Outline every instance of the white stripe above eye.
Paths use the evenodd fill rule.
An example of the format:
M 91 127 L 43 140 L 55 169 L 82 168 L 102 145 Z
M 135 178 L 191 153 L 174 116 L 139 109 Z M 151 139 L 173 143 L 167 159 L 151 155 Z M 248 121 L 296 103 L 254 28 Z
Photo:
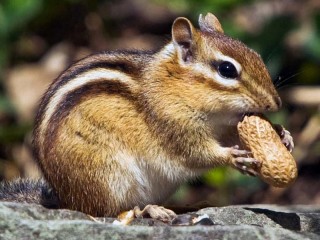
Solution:
M 194 72 L 198 72 L 200 74 L 205 76 L 205 78 L 210 79 L 215 82 L 227 87 L 234 87 L 239 85 L 239 81 L 235 79 L 230 79 L 222 77 L 219 73 L 213 70 L 212 69 L 212 68 L 207 65 L 200 63 L 196 63 L 191 65 Z
M 230 57 L 225 55 L 218 51 L 216 51 L 214 55 L 216 56 L 214 56 L 217 62 L 218 61 L 226 61 L 230 62 L 234 65 L 237 70 L 238 73 L 240 74 L 242 70 L 242 68 L 239 62 L 238 62 L 234 59 Z
M 89 83 L 92 83 L 96 81 L 101 81 L 101 78 L 108 82 L 108 79 L 113 80 L 117 80 L 123 82 L 128 82 L 132 81 L 131 77 L 118 71 L 116 71 L 100 68 L 102 69 L 93 69 L 78 76 L 72 79 L 61 87 L 52 97 L 46 108 L 46 112 L 44 113 L 44 117 L 39 129 L 40 131 L 39 136 L 44 136 L 43 132 L 45 129 L 50 119 L 61 103 L 63 99 L 68 93 L 85 85 Z M 40 139 L 40 144 L 43 144 L 44 138 Z
M 235 67 L 239 75 L 241 74 L 242 68 L 239 62 L 238 62 L 234 59 L 230 57 L 225 55 L 218 51 L 217 50 L 214 54 L 216 61 L 221 62 L 226 61 L 232 63 Z M 226 78 L 222 76 L 217 72 L 214 72 L 214 81 L 217 82 L 222 85 L 229 87 L 234 87 L 238 85 L 239 85 L 239 81 L 236 79 L 230 78 Z
M 214 71 L 210 68 L 208 66 L 204 72 L 204 68 L 202 70 L 203 73 L 205 73 L 206 77 L 213 79 L 213 81 L 218 83 L 224 86 L 229 87 L 235 87 L 239 85 L 239 81 L 237 79 L 229 78 L 222 77 L 217 71 Z M 230 57 L 225 55 L 218 51 L 216 51 L 214 55 L 215 60 L 219 62 L 227 61 L 228 62 L 232 63 L 235 67 L 238 73 L 241 74 L 242 68 L 240 64 L 234 59 Z M 208 71 L 208 69 L 211 73 L 209 76 Z
M 189 69 L 193 69 L 191 71 L 198 74 L 203 75 L 206 79 L 210 79 L 215 82 L 223 86 L 228 87 L 235 87 L 239 85 L 240 84 L 238 80 L 236 79 L 222 77 L 217 71 L 212 69 L 212 67 L 207 64 L 201 63 L 200 62 L 196 63 L 186 63 L 181 59 L 179 59 L 179 62 L 180 66 L 183 66 Z M 241 74 L 242 68 L 240 64 L 234 59 L 228 56 L 222 54 L 221 52 L 217 51 L 214 56 L 215 60 L 220 62 L 227 61 L 233 64 L 237 70 L 238 73 Z M 168 51 L 172 51 L 171 45 L 169 49 L 168 47 L 165 52 Z

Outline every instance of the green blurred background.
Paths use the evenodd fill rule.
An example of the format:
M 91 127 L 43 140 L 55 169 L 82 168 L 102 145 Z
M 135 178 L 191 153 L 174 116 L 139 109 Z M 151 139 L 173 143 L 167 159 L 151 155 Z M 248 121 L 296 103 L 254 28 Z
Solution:
M 269 203 L 286 204 L 320 204 L 320 117 L 319 113 L 320 99 L 320 0 L 267 0 L 261 1 L 227 0 L 223 1 L 205 0 L 150 0 L 93 0 L 89 1 L 71 0 L 1 0 L 0 5 L 0 178 L 10 180 L 19 176 L 36 178 L 40 176 L 33 162 L 30 146 L 30 135 L 38 100 L 52 80 L 72 62 L 91 53 L 103 50 L 128 49 L 151 49 L 158 48 L 169 41 L 172 21 L 178 16 L 187 16 L 196 26 L 199 13 L 212 12 L 219 18 L 226 34 L 241 40 L 261 54 L 283 99 L 284 105 L 282 110 L 269 116 L 272 121 L 284 125 L 293 135 L 296 145 L 293 155 L 297 161 L 299 169 L 299 176 L 295 184 L 285 189 L 279 189 L 268 186 L 256 178 L 244 176 L 230 168 L 218 168 L 209 172 L 199 179 L 183 185 L 175 195 L 169 200 L 169 204 L 186 205 L 197 205 L 206 204 L 218 206 L 232 204 Z

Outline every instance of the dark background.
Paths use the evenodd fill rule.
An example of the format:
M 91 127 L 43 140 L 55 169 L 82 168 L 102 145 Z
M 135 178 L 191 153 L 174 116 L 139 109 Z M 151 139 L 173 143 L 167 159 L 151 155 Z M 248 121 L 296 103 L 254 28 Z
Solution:
M 215 206 L 234 204 L 267 203 L 288 204 L 320 204 L 320 112 L 320 1 L 316 0 L 239 1 L 235 0 L 220 1 L 206 0 L 202 1 L 192 0 L 131 0 L 98 1 L 62 0 L 58 1 L 48 0 L 1 0 L 0 5 L 0 179 L 10 180 L 19 176 L 37 178 L 39 173 L 34 165 L 30 149 L 30 134 L 38 100 L 50 82 L 72 62 L 91 53 L 102 50 L 127 49 L 152 49 L 160 47 L 170 40 L 171 23 L 178 16 L 187 16 L 196 26 L 199 13 L 213 12 L 220 20 L 226 34 L 241 40 L 261 54 L 271 74 L 284 102 L 282 110 L 269 116 L 273 122 L 283 124 L 293 135 L 296 147 L 293 153 L 299 168 L 299 176 L 294 185 L 285 189 L 279 189 L 268 186 L 256 178 L 245 176 L 230 168 L 218 168 L 211 171 L 196 181 L 183 185 L 170 201 L 171 204 L 198 204 L 203 201 Z

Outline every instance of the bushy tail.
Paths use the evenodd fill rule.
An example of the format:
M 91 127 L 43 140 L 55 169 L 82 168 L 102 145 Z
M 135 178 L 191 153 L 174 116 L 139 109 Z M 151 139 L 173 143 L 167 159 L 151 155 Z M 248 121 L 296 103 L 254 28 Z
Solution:
M 35 180 L 29 179 L 23 179 L 21 178 L 10 182 L 6 181 L 0 182 L 0 201 L 6 201 L 28 203 L 33 203 L 42 205 L 45 207 L 53 209 L 59 208 L 59 201 L 57 196 L 53 190 L 44 179 Z

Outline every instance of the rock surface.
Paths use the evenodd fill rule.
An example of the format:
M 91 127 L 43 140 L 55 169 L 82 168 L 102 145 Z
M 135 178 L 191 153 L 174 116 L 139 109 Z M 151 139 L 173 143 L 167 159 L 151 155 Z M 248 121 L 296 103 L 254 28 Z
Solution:
M 119 226 L 112 224 L 114 218 L 100 218 L 95 221 L 85 214 L 78 212 L 66 210 L 51 210 L 37 205 L 6 202 L 0 202 L 0 239 L 104 239 L 181 239 L 185 240 L 190 239 L 320 239 L 320 206 L 289 206 L 259 205 L 237 206 L 204 208 L 195 213 L 200 214 L 207 214 L 215 225 L 208 226 L 202 225 L 186 226 L 173 226 L 149 219 L 136 219 L 128 226 Z

